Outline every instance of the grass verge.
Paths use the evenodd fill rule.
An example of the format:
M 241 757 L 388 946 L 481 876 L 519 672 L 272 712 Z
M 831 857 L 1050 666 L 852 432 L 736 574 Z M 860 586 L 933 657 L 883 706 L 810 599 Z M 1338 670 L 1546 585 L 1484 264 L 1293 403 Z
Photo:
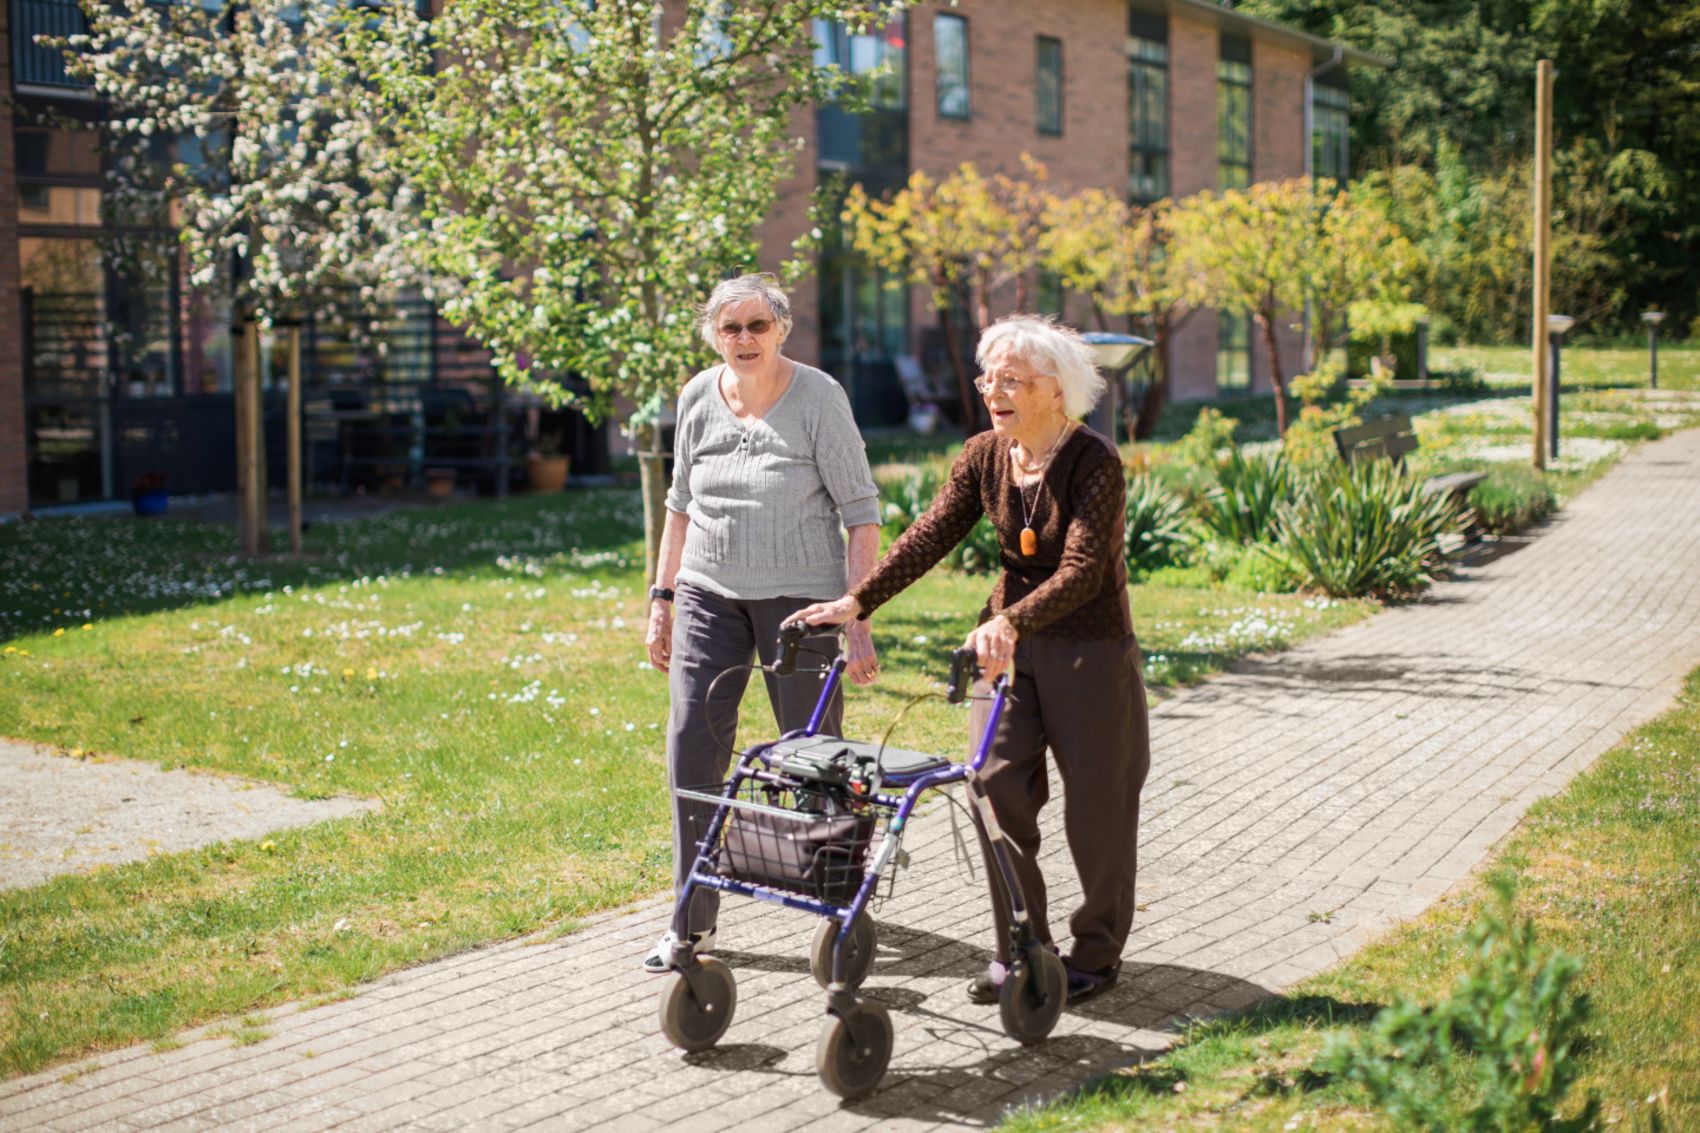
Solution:
M 1307 1073 L 1330 1034 L 1361 1032 L 1378 1009 L 1401 995 L 1429 1004 L 1455 987 L 1471 963 L 1461 933 L 1488 902 L 1488 877 L 1504 874 L 1516 881 L 1518 916 L 1532 918 L 1538 938 L 1582 960 L 1580 987 L 1593 1004 L 1580 1077 L 1569 1106 L 1578 1110 L 1587 1092 L 1601 1097 L 1606 1126 L 1626 1130 L 1700 1130 L 1700 670 L 1695 670 L 1675 708 L 1634 732 L 1558 795 L 1537 803 L 1483 875 L 1348 961 L 1243 1015 L 1189 1025 L 1176 1049 L 1161 1058 L 1097 1080 L 1071 1098 L 1009 1119 L 1001 1133 L 1134 1129 L 1332 1130 L 1393 1128 L 1357 1088 Z
M 304 797 L 344 793 L 381 799 L 378 813 L 98 870 L 0 894 L 0 1072 L 20 1074 L 79 1053 L 168 1036 L 184 1026 L 334 993 L 387 971 L 493 940 L 567 927 L 577 918 L 665 889 L 670 873 L 661 728 L 667 710 L 665 680 L 641 663 L 643 596 L 635 492 L 601 491 L 412 511 L 311 529 L 305 558 L 245 564 L 228 556 L 229 530 L 179 521 L 63 520 L 0 527 L 0 735 L 273 781 Z M 1244 653 L 1276 649 L 1365 616 L 1374 605 L 1145 585 L 1130 592 L 1156 690 L 1203 678 Z M 874 690 L 852 694 L 847 719 L 853 734 L 875 734 L 939 677 L 943 653 L 969 630 L 992 579 L 934 573 L 881 613 L 874 632 L 887 676 Z M 964 718 L 937 706 L 908 714 L 894 743 L 948 753 L 962 747 Z M 765 712 L 752 705 L 748 738 L 755 739 Z

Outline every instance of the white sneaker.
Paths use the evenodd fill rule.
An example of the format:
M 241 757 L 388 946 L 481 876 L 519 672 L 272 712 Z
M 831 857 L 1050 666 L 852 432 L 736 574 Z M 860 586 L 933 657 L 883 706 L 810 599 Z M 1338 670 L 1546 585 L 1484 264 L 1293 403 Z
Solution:
M 642 962 L 643 970 L 650 974 L 664 974 L 669 971 L 672 954 L 677 939 L 674 933 L 669 929 Z M 703 954 L 713 951 L 716 938 L 716 929 L 712 928 L 703 932 L 691 934 L 690 943 L 694 954 Z

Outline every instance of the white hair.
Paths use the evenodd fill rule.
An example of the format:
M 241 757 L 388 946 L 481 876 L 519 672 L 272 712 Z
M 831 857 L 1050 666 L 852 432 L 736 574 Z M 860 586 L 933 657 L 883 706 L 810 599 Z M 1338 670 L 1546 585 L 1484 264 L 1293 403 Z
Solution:
M 717 348 L 719 343 L 718 329 L 720 313 L 724 308 L 750 300 L 760 299 L 765 302 L 780 328 L 782 342 L 788 338 L 793 325 L 788 297 L 775 276 L 770 273 L 754 273 L 722 281 L 715 287 L 706 303 L 700 308 L 699 331 L 711 349 Z
M 1047 317 L 1015 314 L 996 322 L 981 334 L 975 358 L 983 371 L 995 356 L 1006 355 L 1023 363 L 1034 371 L 1054 377 L 1061 387 L 1066 415 L 1078 418 L 1091 411 L 1104 392 L 1106 381 L 1096 368 L 1093 352 L 1078 332 Z

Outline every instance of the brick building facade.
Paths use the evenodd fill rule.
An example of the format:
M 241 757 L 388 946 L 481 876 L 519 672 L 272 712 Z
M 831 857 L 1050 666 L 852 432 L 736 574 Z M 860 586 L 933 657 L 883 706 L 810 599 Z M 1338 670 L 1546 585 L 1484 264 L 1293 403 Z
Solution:
M 806 143 L 761 232 L 761 267 L 776 268 L 809 225 L 812 194 L 831 176 L 861 182 L 873 195 L 897 187 L 915 169 L 940 177 L 971 160 L 984 172 L 1021 173 L 1024 152 L 1043 162 L 1058 190 L 1097 187 L 1143 199 L 1307 173 L 1311 141 L 1305 134 L 1312 79 L 1329 68 L 1338 84 L 1347 64 L 1383 62 L 1204 0 L 925 0 L 871 38 L 817 26 L 820 49 L 854 69 L 880 59 L 893 67 L 872 113 L 856 119 L 831 106 L 797 113 L 796 130 Z M 136 299 L 103 273 L 94 254 L 100 180 L 97 157 L 88 138 L 41 126 L 43 108 L 86 115 L 99 110 L 52 57 L 25 38 L 35 31 L 68 32 L 76 0 L 0 0 L 0 89 L 13 96 L 13 110 L 0 116 L 0 517 L 58 502 L 123 496 L 132 475 L 169 446 L 195 454 L 204 486 L 215 489 L 232 454 L 228 330 L 174 272 L 168 291 Z M 909 354 L 937 366 L 942 340 L 926 289 L 897 289 L 846 252 L 829 248 L 794 291 L 792 356 L 824 366 L 845 383 L 866 426 L 903 419 L 894 359 Z M 1170 350 L 1175 397 L 1197 399 L 1270 385 L 1266 365 L 1243 316 L 1199 310 L 1178 326 Z M 411 330 L 427 385 L 439 385 L 447 357 L 457 382 L 482 363 L 426 312 Z M 1088 309 L 1081 297 L 1051 295 L 1052 305 L 1083 325 Z M 1283 370 L 1299 366 L 1298 335 L 1282 330 Z M 109 339 L 104 323 L 129 318 L 129 338 Z M 1135 71 L 1140 78 L 1144 126 L 1133 125 Z

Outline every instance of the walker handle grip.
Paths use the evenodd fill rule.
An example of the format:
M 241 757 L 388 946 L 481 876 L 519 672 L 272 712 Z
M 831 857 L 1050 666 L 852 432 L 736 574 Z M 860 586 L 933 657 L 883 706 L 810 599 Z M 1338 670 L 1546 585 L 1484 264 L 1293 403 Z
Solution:
M 951 667 L 946 695 L 947 703 L 960 704 L 966 699 L 972 682 L 980 673 L 975 650 L 964 647 L 953 651 L 951 655 Z
M 792 675 L 796 670 L 796 663 L 801 644 L 810 627 L 802 622 L 794 622 L 783 625 L 780 629 L 778 639 L 780 652 L 772 667 L 772 671 L 775 675 L 784 676 Z

